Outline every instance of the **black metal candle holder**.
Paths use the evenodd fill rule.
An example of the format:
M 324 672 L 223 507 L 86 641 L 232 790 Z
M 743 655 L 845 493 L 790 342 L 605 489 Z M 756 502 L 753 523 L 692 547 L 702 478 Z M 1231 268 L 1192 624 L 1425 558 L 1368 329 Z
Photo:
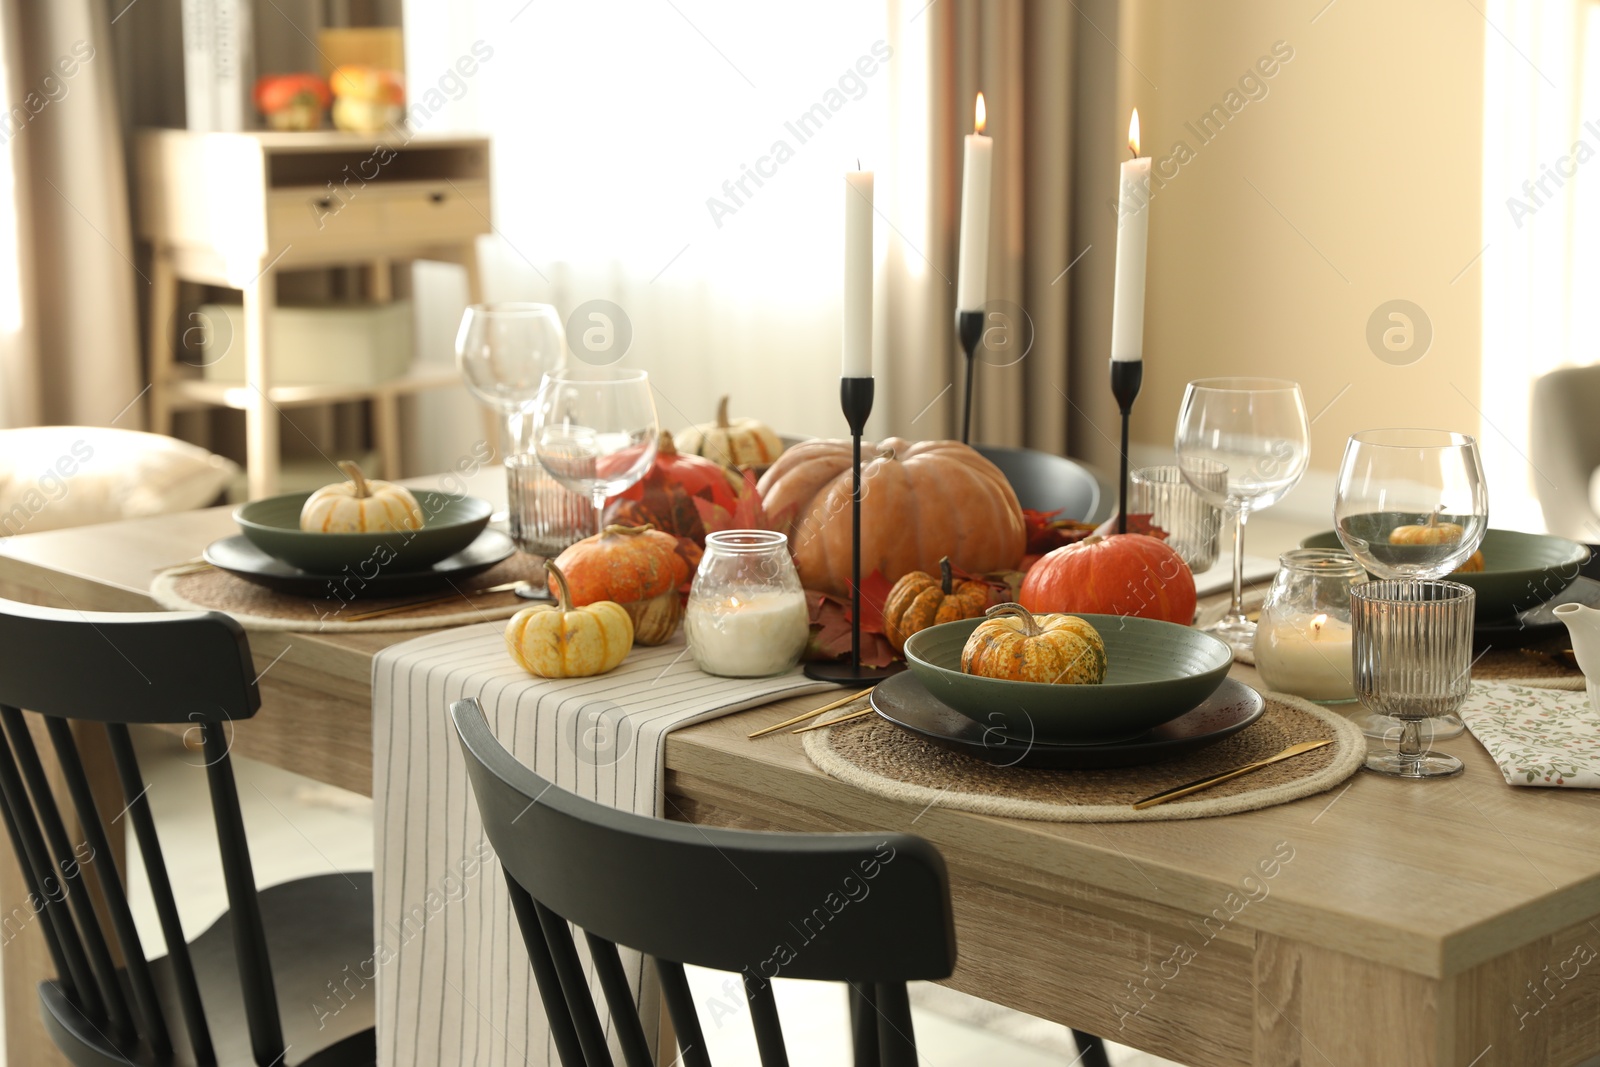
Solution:
M 851 635 L 849 662 L 825 661 L 807 663 L 804 674 L 811 679 L 845 684 L 855 682 L 875 683 L 903 670 L 902 666 L 894 665 L 884 668 L 862 668 L 861 661 L 861 508 L 862 495 L 861 472 L 861 444 L 865 425 L 873 406 L 875 382 L 871 377 L 857 378 L 841 377 L 841 406 L 850 428 L 853 442 L 852 488 Z
M 1121 416 L 1120 489 L 1117 528 L 1118 533 L 1127 533 L 1128 511 L 1130 425 L 1131 408 L 1142 386 L 1143 360 L 1118 360 L 1112 359 L 1110 372 L 1112 392 L 1119 405 Z
M 964 407 L 961 436 L 962 444 L 970 444 L 970 434 L 974 385 L 975 354 L 982 335 L 984 313 L 980 310 L 976 311 L 956 310 L 956 322 L 958 337 L 965 356 L 966 363 Z

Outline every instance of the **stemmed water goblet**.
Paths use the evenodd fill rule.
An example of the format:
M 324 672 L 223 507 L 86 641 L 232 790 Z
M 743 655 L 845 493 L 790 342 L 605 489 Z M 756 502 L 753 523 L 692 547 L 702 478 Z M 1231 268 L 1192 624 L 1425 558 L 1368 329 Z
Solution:
M 585 366 L 548 373 L 530 407 L 532 446 L 541 467 L 562 486 L 588 499 L 594 507 L 595 533 L 601 529 L 607 499 L 635 485 L 649 470 L 656 458 L 659 424 L 648 375 L 644 371 Z
M 1480 545 L 1489 523 L 1487 492 L 1477 441 L 1469 435 L 1430 429 L 1377 429 L 1351 435 L 1341 464 L 1334 508 L 1335 529 L 1342 544 L 1371 575 L 1396 587 L 1406 583 L 1466 588 L 1455 583 L 1439 582 L 1466 562 Z M 1362 694 L 1361 651 L 1357 648 L 1357 689 L 1370 713 L 1356 720 L 1369 737 L 1387 738 L 1417 734 L 1439 739 L 1460 735 L 1464 727 L 1454 711 L 1466 694 L 1465 666 L 1433 671 L 1442 677 L 1418 677 L 1416 685 L 1451 685 L 1448 696 L 1438 699 L 1413 687 L 1414 704 L 1430 709 L 1414 716 L 1392 714 L 1406 703 L 1391 691 L 1378 700 Z M 1393 619 L 1410 611 L 1420 620 L 1432 617 L 1446 630 L 1460 625 L 1461 598 L 1458 594 L 1390 592 L 1386 610 Z M 1470 660 L 1470 603 L 1463 646 L 1442 648 L 1437 654 L 1465 664 Z M 1414 759 L 1406 777 L 1418 777 Z M 1429 722 L 1425 731 L 1417 719 Z
M 1309 424 L 1301 390 L 1296 382 L 1270 378 L 1232 377 L 1195 380 L 1187 386 L 1180 410 L 1175 436 L 1176 459 L 1185 479 L 1201 498 L 1231 514 L 1235 521 L 1232 601 L 1227 615 L 1209 631 L 1239 651 L 1253 648 L 1256 625 L 1246 615 L 1243 606 L 1243 549 L 1245 526 L 1251 512 L 1277 503 L 1301 480 L 1309 461 Z
M 467 388 L 498 416 L 497 449 L 503 458 L 525 451 L 526 405 L 536 397 L 545 373 L 562 369 L 565 361 L 565 331 L 555 307 L 541 303 L 509 302 L 470 305 L 464 312 L 455 343 L 458 366 Z

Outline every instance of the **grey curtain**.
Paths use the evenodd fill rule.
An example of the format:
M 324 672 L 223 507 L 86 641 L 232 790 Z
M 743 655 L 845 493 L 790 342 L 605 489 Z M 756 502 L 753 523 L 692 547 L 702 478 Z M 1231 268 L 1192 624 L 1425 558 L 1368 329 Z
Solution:
M 11 203 L 0 206 L 16 223 L 0 226 L 14 236 L 0 269 L 0 425 L 70 423 L 139 427 L 142 382 L 137 335 L 136 292 L 147 283 L 136 264 L 130 224 L 114 56 L 110 45 L 112 10 L 101 0 L 52 0 L 48 3 L 7 1 L 0 22 L 5 71 L 0 160 Z
M 995 145 L 989 258 L 990 340 L 975 372 L 973 442 L 1079 455 L 1095 450 L 1072 387 L 1076 362 L 1099 365 L 1108 349 L 1109 305 L 1101 312 L 1099 294 L 1109 297 L 1114 251 L 1114 223 L 1091 207 L 1115 192 L 1115 165 L 1081 168 L 1078 161 L 1105 155 L 1099 142 L 1115 124 L 1116 70 L 1097 54 L 1105 46 L 1099 32 L 1117 35 L 1117 12 L 1113 3 L 1062 4 L 1055 0 L 940 0 L 923 10 L 929 53 L 927 120 L 928 242 L 921 250 L 892 244 L 886 282 L 887 348 L 893 387 L 888 389 L 889 429 L 918 437 L 959 436 L 966 362 L 953 333 L 964 135 L 972 130 L 974 95 L 983 91 Z M 905 19 L 923 5 L 917 0 L 900 11 Z

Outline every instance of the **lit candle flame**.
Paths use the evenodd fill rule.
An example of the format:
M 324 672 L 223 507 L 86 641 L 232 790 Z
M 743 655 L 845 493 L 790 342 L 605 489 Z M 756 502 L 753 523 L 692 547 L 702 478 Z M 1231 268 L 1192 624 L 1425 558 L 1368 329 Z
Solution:
M 1310 624 L 1313 638 L 1319 637 L 1329 617 L 1324 613 L 1320 613 L 1313 617 Z
M 1132 113 L 1129 127 L 1128 142 L 1131 153 L 1136 157 L 1140 154 L 1140 123 L 1136 107 Z
M 976 96 L 975 109 L 975 133 L 982 134 L 985 132 L 986 124 L 986 108 L 983 95 L 980 91 Z

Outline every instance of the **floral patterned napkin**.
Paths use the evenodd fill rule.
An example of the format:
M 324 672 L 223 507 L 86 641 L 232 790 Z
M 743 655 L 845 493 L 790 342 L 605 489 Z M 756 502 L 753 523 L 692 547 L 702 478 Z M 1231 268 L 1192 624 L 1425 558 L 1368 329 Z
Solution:
M 1600 788 L 1600 715 L 1590 706 L 1586 692 L 1544 689 L 1512 684 L 1474 682 L 1459 713 L 1468 728 L 1495 760 L 1509 784 L 1519 786 L 1585 788 Z

